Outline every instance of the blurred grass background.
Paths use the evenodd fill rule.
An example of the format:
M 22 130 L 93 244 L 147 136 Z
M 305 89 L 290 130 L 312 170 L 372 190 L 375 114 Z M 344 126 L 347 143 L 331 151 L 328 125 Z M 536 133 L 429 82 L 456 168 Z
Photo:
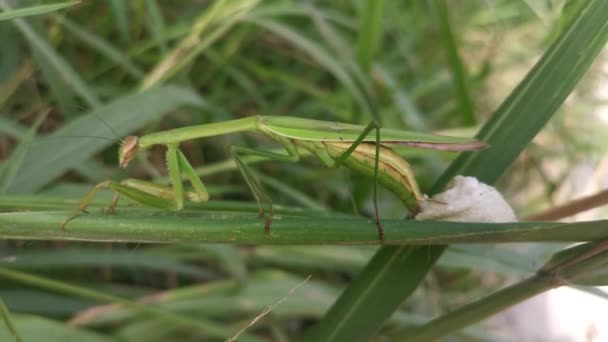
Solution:
M 117 140 L 130 133 L 143 134 L 175 127 L 214 122 L 258 114 L 283 115 L 365 124 L 376 116 L 385 127 L 473 135 L 560 32 L 566 20 L 562 1 L 421 1 L 407 2 L 369 1 L 342 2 L 318 1 L 119 1 L 87 2 L 45 14 L 0 21 L 0 156 L 3 161 L 0 194 L 36 194 L 54 199 L 80 199 L 96 181 L 133 177 L 166 182 L 163 149 L 153 149 L 127 171 L 117 169 Z M 2 269 L 1 297 L 26 341 L 47 337 L 98 341 L 137 340 L 200 340 L 200 333 L 210 340 L 231 336 L 269 305 L 281 299 L 310 274 L 313 278 L 244 335 L 242 339 L 286 341 L 298 338 L 326 311 L 338 294 L 374 253 L 376 247 L 275 247 L 267 246 L 106 244 L 35 241 L 0 241 Z M 597 90 L 605 81 L 605 59 L 600 58 L 554 119 L 511 167 L 498 185 L 522 217 L 606 185 L 605 123 L 597 112 L 605 100 Z M 534 272 L 557 246 L 541 245 L 525 249 L 502 246 L 453 246 L 414 294 L 386 323 L 379 339 L 408 324 L 421 323 L 501 287 L 506 281 Z M 318 210 L 370 216 L 373 181 L 342 169 L 328 169 L 313 161 L 294 164 L 271 162 L 255 165 L 276 203 Z M 260 136 L 233 135 L 183 143 L 183 149 L 210 187 L 212 199 L 251 202 L 253 198 L 229 159 L 229 145 L 276 147 Z M 399 151 L 413 166 L 422 189 L 427 191 L 455 155 L 404 149 Z M 383 218 L 403 218 L 405 209 L 389 192 L 380 191 Z M 117 297 L 160 302 L 156 310 L 129 302 L 124 307 L 94 307 L 102 302 L 121 302 Z M 461 331 L 461 339 L 493 339 L 480 328 Z M 4 12 L 41 3 L 22 1 L 0 1 Z M 14 270 L 63 282 L 46 284 L 43 279 L 21 278 Z

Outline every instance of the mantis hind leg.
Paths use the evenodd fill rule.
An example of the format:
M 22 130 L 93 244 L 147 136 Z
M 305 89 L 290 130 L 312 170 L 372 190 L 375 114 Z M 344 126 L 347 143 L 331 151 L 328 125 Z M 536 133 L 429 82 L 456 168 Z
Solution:
M 297 151 L 297 147 L 292 143 L 285 139 L 286 140 L 279 140 L 288 153 L 287 155 L 248 148 L 236 146 L 232 146 L 230 150 L 233 156 L 237 166 L 250 189 L 257 203 L 259 216 L 264 217 L 264 211 L 262 205 L 262 200 L 268 204 L 268 217 L 265 224 L 265 233 L 269 234 L 274 214 L 272 201 L 262 187 L 250 168 L 243 161 L 240 155 L 244 154 L 260 156 L 274 160 L 292 162 L 297 162 L 299 159 L 299 155 Z
M 371 132 L 373 130 L 375 130 L 375 147 L 374 180 L 374 188 L 373 197 L 375 220 L 378 231 L 378 237 L 382 243 L 384 240 L 384 231 L 379 214 L 378 197 L 378 189 L 380 150 L 380 125 L 375 121 L 370 122 L 359 136 L 345 152 L 337 158 L 335 165 L 336 167 L 342 164 L 356 149 Z

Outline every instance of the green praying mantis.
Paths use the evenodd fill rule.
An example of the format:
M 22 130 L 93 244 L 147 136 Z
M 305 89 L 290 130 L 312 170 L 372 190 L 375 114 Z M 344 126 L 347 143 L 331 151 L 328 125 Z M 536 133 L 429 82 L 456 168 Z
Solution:
M 276 141 L 285 149 L 285 154 L 237 146 L 231 146 L 230 151 L 257 203 L 259 216 L 264 217 L 263 201 L 268 204 L 268 215 L 265 225 L 265 232 L 269 233 L 274 213 L 271 200 L 242 158 L 245 155 L 255 155 L 278 161 L 299 162 L 302 150 L 308 151 L 328 167 L 337 167 L 343 165 L 362 174 L 376 177 L 376 185 L 380 184 L 395 194 L 412 214 L 419 212 L 419 203 L 427 198 L 420 191 L 410 164 L 390 149 L 390 145 L 405 145 L 413 147 L 457 152 L 479 150 L 488 146 L 484 143 L 475 139 L 451 137 L 407 131 L 380 128 L 373 122 L 366 126 L 283 116 L 253 116 L 221 122 L 179 128 L 149 134 L 139 137 L 130 135 L 124 139 L 119 149 L 119 167 L 126 168 L 137 152 L 158 145 L 164 145 L 170 185 L 165 186 L 137 179 L 128 179 L 118 182 L 109 180 L 99 183 L 84 197 L 75 213 L 66 219 L 61 227 L 63 231 L 68 222 L 84 212 L 100 189 L 111 189 L 114 193 L 108 210 L 113 213 L 121 194 L 145 206 L 177 211 L 182 209 L 185 201 L 204 202 L 209 199 L 208 191 L 190 163 L 179 147 L 180 143 L 189 140 L 240 132 L 250 132 L 263 134 Z M 384 233 L 379 216 L 376 192 L 374 191 L 375 218 L 380 241 L 384 241 Z M 185 191 L 181 177 L 183 173 L 192 186 L 193 191 Z M 375 137 L 369 135 L 374 128 L 376 132 Z

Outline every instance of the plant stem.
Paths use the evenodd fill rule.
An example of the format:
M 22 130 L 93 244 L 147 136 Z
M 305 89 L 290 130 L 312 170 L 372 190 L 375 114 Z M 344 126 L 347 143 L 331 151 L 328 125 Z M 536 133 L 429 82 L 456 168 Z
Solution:
M 341 217 L 311 217 L 276 215 L 269 234 L 264 233 L 264 219 L 259 219 L 256 214 L 245 212 L 208 212 L 189 210 L 176 213 L 159 210 L 137 209 L 120 210 L 118 215 L 84 214 L 69 222 L 64 232 L 60 230 L 61 223 L 69 216 L 69 212 L 58 211 L 0 213 L 0 237 L 6 239 L 42 239 L 121 242 L 180 243 L 280 244 L 284 245 L 353 244 L 380 244 L 373 219 Z M 455 243 L 538 242 L 561 242 L 588 241 L 606 238 L 605 221 L 597 221 L 573 223 L 523 222 L 492 224 L 483 223 L 382 220 L 386 234 L 384 244 L 389 245 Z M 425 246 L 420 253 L 423 258 L 428 258 L 429 250 Z

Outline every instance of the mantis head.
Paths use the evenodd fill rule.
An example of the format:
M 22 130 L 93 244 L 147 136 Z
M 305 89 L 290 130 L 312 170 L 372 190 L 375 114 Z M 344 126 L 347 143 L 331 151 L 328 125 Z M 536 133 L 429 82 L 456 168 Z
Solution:
M 139 138 L 136 136 L 127 136 L 123 141 L 120 146 L 119 151 L 119 166 L 122 168 L 126 168 L 131 160 L 132 160 L 139 150 L 139 146 L 138 142 Z

